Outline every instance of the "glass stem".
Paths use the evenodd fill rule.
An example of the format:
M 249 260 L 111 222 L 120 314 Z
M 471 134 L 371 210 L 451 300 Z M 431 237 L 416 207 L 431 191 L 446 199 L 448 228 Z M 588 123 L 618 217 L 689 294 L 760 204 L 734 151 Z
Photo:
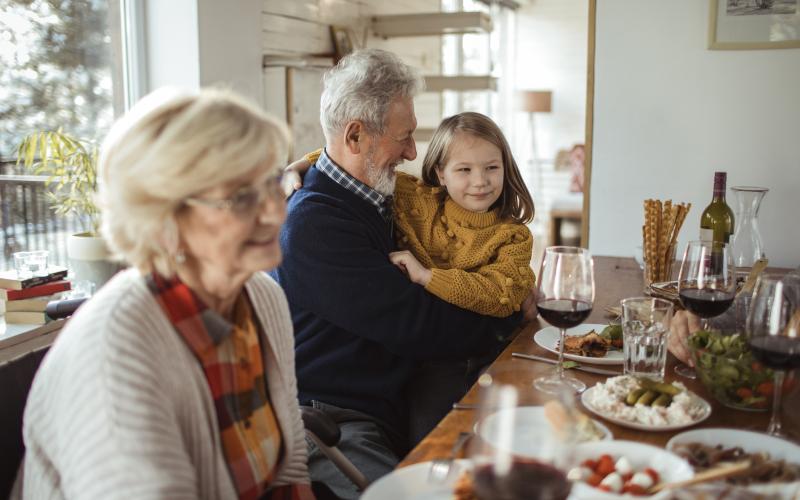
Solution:
M 775 370 L 774 375 L 773 402 L 771 419 L 767 429 L 767 433 L 774 436 L 781 436 L 781 402 L 782 390 L 785 374 L 784 370 Z
M 564 377 L 563 359 L 564 361 L 564 346 L 566 335 L 566 329 L 562 328 L 560 330 L 559 354 L 558 363 L 556 366 L 556 373 L 559 379 Z

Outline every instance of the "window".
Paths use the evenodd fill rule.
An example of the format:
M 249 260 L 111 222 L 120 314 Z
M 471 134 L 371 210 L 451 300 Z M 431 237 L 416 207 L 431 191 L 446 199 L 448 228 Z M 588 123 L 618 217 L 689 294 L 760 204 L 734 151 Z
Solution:
M 120 0 L 0 0 L 0 205 L 3 252 L 0 261 L 0 267 L 8 268 L 11 253 L 22 250 L 49 249 L 53 263 L 66 264 L 65 243 L 66 235 L 79 231 L 79 221 L 56 217 L 48 207 L 43 179 L 30 177 L 15 167 L 16 149 L 22 137 L 33 131 L 61 129 L 65 132 L 83 139 L 100 141 L 123 108 L 121 41 Z

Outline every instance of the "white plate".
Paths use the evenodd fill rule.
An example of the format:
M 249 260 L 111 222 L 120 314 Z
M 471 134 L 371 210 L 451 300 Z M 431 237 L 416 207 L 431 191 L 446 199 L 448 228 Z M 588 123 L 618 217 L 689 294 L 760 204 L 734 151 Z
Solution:
M 470 467 L 470 461 L 462 459 L 455 461 L 446 481 L 439 484 L 429 483 L 428 478 L 431 462 L 424 462 L 397 469 L 370 485 L 361 497 L 362 500 L 450 500 L 453 496 L 452 491 L 454 484 L 463 471 Z
M 660 476 L 661 482 L 669 482 L 686 480 L 694 476 L 694 472 L 688 462 L 673 453 L 657 447 L 641 443 L 629 441 L 618 441 L 614 440 L 578 444 L 575 448 L 575 462 L 579 463 L 587 459 L 597 460 L 602 454 L 609 454 L 616 460 L 623 456 L 627 458 L 635 470 L 641 470 L 647 467 L 653 468 Z M 590 486 L 582 482 L 576 482 L 573 487 L 570 499 L 580 500 L 585 499 L 650 498 L 657 498 L 668 497 L 671 492 L 667 491 L 648 497 L 634 497 L 608 493 Z
M 719 428 L 706 428 L 684 432 L 676 435 L 667 442 L 666 449 L 673 451 L 676 445 L 688 443 L 700 443 L 711 446 L 722 445 L 727 448 L 739 446 L 747 453 L 767 452 L 771 458 L 785 460 L 791 463 L 800 464 L 800 446 L 788 441 L 770 436 L 766 434 L 743 430 Z M 781 499 L 800 498 L 800 482 L 796 481 L 791 483 L 753 484 L 745 488 L 749 491 Z
M 586 363 L 605 365 L 620 365 L 624 363 L 623 353 L 622 350 L 611 349 L 607 352 L 606 356 L 601 358 L 576 355 L 564 353 L 564 358 Z M 560 330 L 552 325 L 537 331 L 533 338 L 538 345 L 551 352 L 558 354 L 558 343 L 560 339 Z M 573 328 L 567 329 L 566 335 L 579 336 L 595 330 L 598 334 L 609 325 L 603 324 L 583 324 Z
M 499 423 L 509 417 L 513 418 L 514 426 L 513 441 L 509 451 L 522 457 L 538 458 L 541 454 L 543 445 L 548 442 L 547 435 L 553 431 L 544 414 L 544 408 L 540 406 L 524 406 L 522 407 L 501 410 L 488 416 L 481 422 L 475 424 L 475 432 L 485 441 L 497 447 L 499 443 Z M 610 430 L 600 422 L 592 420 L 604 435 L 600 440 L 611 440 L 613 436 Z
M 593 386 L 582 393 L 581 400 L 585 408 L 594 414 L 618 425 L 639 430 L 650 431 L 668 431 L 680 429 L 692 426 L 703 421 L 709 417 L 711 413 L 711 407 L 708 402 L 698 396 L 690 391 L 688 391 L 694 402 L 701 407 L 701 415 L 692 422 L 681 424 L 658 425 L 650 424 L 644 424 L 623 419 L 609 415 L 594 406 L 589 402 L 597 386 Z

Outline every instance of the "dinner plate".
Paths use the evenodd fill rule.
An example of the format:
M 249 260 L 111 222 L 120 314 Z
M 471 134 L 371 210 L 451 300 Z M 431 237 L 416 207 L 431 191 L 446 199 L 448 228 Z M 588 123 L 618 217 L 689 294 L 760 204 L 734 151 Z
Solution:
M 564 353 L 564 358 L 572 360 L 586 363 L 606 365 L 622 365 L 624 361 L 622 350 L 611 349 L 607 352 L 606 356 L 601 358 L 576 355 Z M 558 343 L 560 340 L 560 330 L 554 326 L 549 326 L 538 331 L 534 336 L 534 340 L 538 345 L 551 352 L 558 354 Z M 603 324 L 583 324 L 573 328 L 567 329 L 566 335 L 571 336 L 576 336 L 585 335 L 594 329 L 598 334 L 609 325 Z
M 790 462 L 800 464 L 800 446 L 789 441 L 771 436 L 764 433 L 743 430 L 722 428 L 706 428 L 696 430 L 686 431 L 676 435 L 668 441 L 666 448 L 673 451 L 676 445 L 690 443 L 700 443 L 711 446 L 722 445 L 727 448 L 740 447 L 746 452 L 750 453 L 767 452 L 772 458 L 786 460 Z
M 370 485 L 361 496 L 361 500 L 450 500 L 453 496 L 452 490 L 455 483 L 462 472 L 470 468 L 471 461 L 464 459 L 454 461 L 454 462 L 446 481 L 439 483 L 433 483 L 428 481 L 431 462 L 424 462 L 397 469 Z
M 705 428 L 690 431 L 686 431 L 676 435 L 667 442 L 666 449 L 674 452 L 677 445 L 692 443 L 699 443 L 711 446 L 722 445 L 726 448 L 741 447 L 746 453 L 768 453 L 771 458 L 783 460 L 796 464 L 800 464 L 800 446 L 789 441 L 770 436 L 763 433 L 735 429 L 719 428 Z M 793 499 L 800 498 L 800 480 L 789 483 L 753 484 L 741 488 L 772 498 L 784 499 Z
M 520 456 L 526 457 L 537 458 L 543 453 L 543 447 L 550 441 L 546 438 L 553 432 L 550 422 L 546 419 L 543 406 L 523 406 L 515 408 L 504 409 L 489 415 L 483 420 L 475 425 L 475 433 L 488 443 L 496 447 L 501 445 L 501 437 L 500 423 L 508 419 L 514 422 L 513 429 L 513 439 L 508 451 Z M 613 436 L 610 430 L 604 425 L 596 420 L 592 420 L 604 436 L 599 440 L 611 440 Z
M 596 407 L 590 402 L 593 398 L 597 387 L 594 386 L 584 391 L 581 396 L 581 401 L 586 409 L 598 416 L 616 424 L 621 426 L 639 430 L 650 431 L 670 431 L 689 427 L 697 424 L 707 419 L 711 413 L 711 407 L 709 403 L 695 394 L 689 391 L 690 396 L 695 404 L 700 407 L 701 413 L 697 418 L 690 422 L 679 424 L 658 425 L 650 423 L 641 423 L 620 418 L 612 415 Z
M 602 454 L 610 454 L 615 461 L 624 455 L 635 470 L 642 470 L 648 467 L 653 468 L 659 475 L 662 482 L 670 482 L 686 480 L 694 476 L 694 472 L 688 462 L 672 452 L 650 445 L 631 441 L 612 440 L 578 444 L 575 448 L 573 454 L 576 464 L 588 459 L 597 460 Z M 628 495 L 624 496 L 607 492 L 594 488 L 583 482 L 575 482 L 569 500 L 598 500 L 602 499 L 635 498 Z M 665 491 L 658 494 L 646 497 L 652 499 L 669 497 L 671 492 Z

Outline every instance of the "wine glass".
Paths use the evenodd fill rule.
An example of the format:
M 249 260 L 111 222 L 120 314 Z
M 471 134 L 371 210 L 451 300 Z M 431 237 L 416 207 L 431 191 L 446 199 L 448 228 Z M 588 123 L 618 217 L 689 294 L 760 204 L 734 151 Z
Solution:
M 781 431 L 781 398 L 785 371 L 800 367 L 800 306 L 796 299 L 796 290 L 791 290 L 792 284 L 775 276 L 762 275 L 758 280 L 754 289 L 746 322 L 746 333 L 752 354 L 763 364 L 773 369 L 774 373 L 773 399 L 772 414 L 767 433 L 779 437 L 786 437 Z
M 736 285 L 735 268 L 730 247 L 727 243 L 706 241 L 692 241 L 687 245 L 679 273 L 678 288 L 680 301 L 684 308 L 702 319 L 702 329 L 709 330 L 708 319 L 721 315 L 731 306 L 735 297 Z M 692 368 L 685 365 L 679 365 L 675 367 L 676 374 L 692 379 L 696 378 L 696 372 Z
M 584 383 L 571 375 L 566 374 L 563 369 L 564 347 L 567 328 L 571 328 L 580 324 L 588 317 L 592 310 L 595 292 L 593 268 L 593 262 L 590 252 L 583 248 L 559 246 L 546 248 L 539 276 L 537 296 L 537 310 L 544 320 L 560 330 L 559 353 L 558 363 L 553 374 L 535 379 L 534 385 L 538 390 L 552 394 L 559 393 L 564 385 L 577 392 L 583 391 L 586 387 Z
M 474 490 L 477 497 L 504 500 L 566 500 L 571 489 L 571 484 L 564 472 L 570 464 L 573 443 L 574 427 L 565 421 L 560 429 L 553 428 L 540 406 L 525 406 L 532 402 L 524 388 L 519 388 L 489 373 L 485 373 L 478 379 L 479 402 L 476 425 L 476 436 L 469 441 L 468 454 L 473 465 Z M 562 386 L 567 393 L 564 397 L 571 397 L 573 393 Z M 531 418 L 535 413 L 539 418 Z

